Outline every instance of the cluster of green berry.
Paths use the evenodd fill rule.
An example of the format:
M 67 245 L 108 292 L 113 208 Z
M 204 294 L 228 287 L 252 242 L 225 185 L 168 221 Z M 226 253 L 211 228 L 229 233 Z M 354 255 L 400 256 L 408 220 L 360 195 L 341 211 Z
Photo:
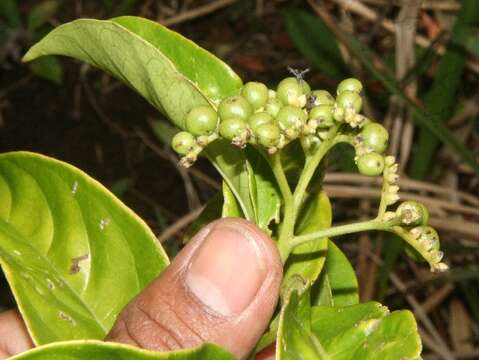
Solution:
M 299 77 L 289 77 L 282 80 L 274 91 L 260 82 L 249 82 L 244 85 L 239 95 L 225 98 L 219 104 L 216 110 L 211 106 L 204 105 L 193 108 L 186 117 L 186 131 L 179 132 L 172 140 L 172 148 L 183 156 L 181 163 L 186 166 L 191 165 L 205 146 L 220 137 L 228 140 L 236 146 L 243 147 L 248 143 L 263 147 L 269 154 L 273 154 L 295 139 L 302 138 L 303 144 L 314 144 L 326 139 L 330 127 L 344 125 L 355 134 L 353 144 L 356 150 L 356 161 L 360 172 L 365 175 L 374 176 L 380 175 L 384 168 L 384 158 L 383 153 L 386 149 L 388 141 L 388 132 L 382 125 L 373 122 L 360 114 L 363 102 L 361 94 L 363 87 L 359 80 L 352 78 L 344 80 L 338 85 L 336 99 L 327 90 L 312 90 L 306 81 Z

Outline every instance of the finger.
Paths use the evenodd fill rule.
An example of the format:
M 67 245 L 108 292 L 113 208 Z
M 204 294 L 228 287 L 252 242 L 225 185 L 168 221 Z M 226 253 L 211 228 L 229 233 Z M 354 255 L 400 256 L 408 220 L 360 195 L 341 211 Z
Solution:
M 274 343 L 263 350 L 256 355 L 255 360 L 275 360 L 276 356 L 275 354 L 276 354 L 275 350 L 276 348 L 276 344 Z
M 276 247 L 272 240 L 253 224 L 245 220 L 233 218 L 226 218 L 215 221 L 203 228 L 188 244 L 159 277 L 125 308 L 117 320 L 114 327 L 109 335 L 108 340 L 127 343 L 151 350 L 162 351 L 193 347 L 205 342 L 213 342 L 232 352 L 238 359 L 244 359 L 253 348 L 267 326 L 276 305 L 282 276 L 282 264 Z
M 33 347 L 33 344 L 23 321 L 18 312 L 13 310 L 9 310 L 0 314 L 0 359 L 6 359 L 11 356 L 21 353 Z

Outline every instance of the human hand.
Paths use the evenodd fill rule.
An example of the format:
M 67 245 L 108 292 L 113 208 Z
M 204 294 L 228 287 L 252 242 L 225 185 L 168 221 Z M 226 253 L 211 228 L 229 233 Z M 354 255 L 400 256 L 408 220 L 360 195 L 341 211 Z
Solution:
M 241 219 L 226 218 L 218 220 L 204 227 L 195 236 L 175 258 L 165 271 L 125 307 L 105 341 L 120 342 L 155 351 L 165 351 L 193 347 L 205 342 L 212 342 L 221 346 L 231 352 L 239 359 L 245 359 L 252 350 L 266 328 L 276 306 L 282 275 L 282 265 L 276 246 L 266 235 L 253 224 Z M 21 318 L 12 311 L 0 315 L 0 360 L 24 351 L 33 346 Z M 271 352 L 265 352 L 260 359 L 269 359 Z

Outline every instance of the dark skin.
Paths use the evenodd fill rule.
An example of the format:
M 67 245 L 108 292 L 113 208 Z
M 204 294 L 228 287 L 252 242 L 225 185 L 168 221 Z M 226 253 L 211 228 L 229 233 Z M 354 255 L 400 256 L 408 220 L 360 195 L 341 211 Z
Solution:
M 206 226 L 193 238 L 163 273 L 126 306 L 105 340 L 123 343 L 155 351 L 167 351 L 193 347 L 205 342 L 214 342 L 232 353 L 239 359 L 245 359 L 252 350 L 266 328 L 276 306 L 282 275 L 282 264 L 275 245 L 266 235 L 253 224 L 241 219 L 221 219 Z M 34 346 L 22 319 L 16 311 L 11 310 L 0 314 L 0 360 L 28 350 Z M 264 360 L 274 359 L 274 347 L 269 347 L 256 358 Z

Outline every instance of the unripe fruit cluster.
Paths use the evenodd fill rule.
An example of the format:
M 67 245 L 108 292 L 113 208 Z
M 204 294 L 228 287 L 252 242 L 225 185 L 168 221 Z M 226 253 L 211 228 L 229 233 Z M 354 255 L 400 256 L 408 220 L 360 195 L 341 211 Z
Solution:
M 259 82 L 249 82 L 244 85 L 239 95 L 224 98 L 218 105 L 216 111 L 212 106 L 204 105 L 193 108 L 188 114 L 185 120 L 186 129 L 175 136 L 172 142 L 173 149 L 184 156 L 182 163 L 187 166 L 192 164 L 204 146 L 220 137 L 228 140 L 236 146 L 243 147 L 249 143 L 265 148 L 269 154 L 273 154 L 293 140 L 299 138 L 304 138 L 304 143 L 313 141 L 320 142 L 326 137 L 331 127 L 342 125 L 351 127 L 357 134 L 357 156 L 356 161 L 360 172 L 365 175 L 372 176 L 380 175 L 384 168 L 384 158 L 382 154 L 387 147 L 388 133 L 381 125 L 372 122 L 360 114 L 362 103 L 361 91 L 363 87 L 359 80 L 352 78 L 344 80 L 338 85 L 336 98 L 325 90 L 312 90 L 307 82 L 298 77 L 289 77 L 282 80 L 274 90 Z

